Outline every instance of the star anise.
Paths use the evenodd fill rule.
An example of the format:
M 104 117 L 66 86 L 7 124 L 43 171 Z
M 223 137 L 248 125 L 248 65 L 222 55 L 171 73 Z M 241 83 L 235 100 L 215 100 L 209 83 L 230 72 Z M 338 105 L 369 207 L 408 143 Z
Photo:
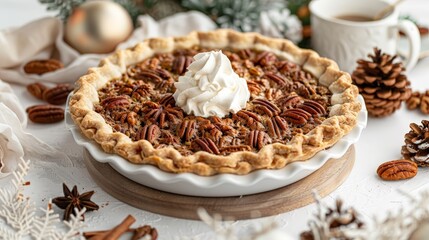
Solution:
M 95 191 L 89 191 L 79 195 L 76 184 L 73 188 L 71 192 L 65 183 L 63 183 L 63 189 L 64 197 L 57 197 L 52 200 L 55 205 L 62 209 L 65 209 L 64 214 L 64 220 L 68 221 L 71 214 L 75 215 L 74 210 L 76 207 L 79 211 L 85 208 L 88 213 L 88 211 L 98 210 L 99 206 L 95 203 L 90 200 Z

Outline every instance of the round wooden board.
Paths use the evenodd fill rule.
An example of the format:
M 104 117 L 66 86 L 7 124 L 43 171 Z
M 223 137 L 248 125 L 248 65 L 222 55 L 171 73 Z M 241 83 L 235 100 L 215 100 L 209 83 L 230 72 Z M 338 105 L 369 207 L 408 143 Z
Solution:
M 312 191 L 314 189 L 323 197 L 329 194 L 344 182 L 353 167 L 355 156 L 355 150 L 353 144 L 341 159 L 330 159 L 324 166 L 307 177 L 299 181 L 288 186 L 270 191 L 257 194 L 233 197 L 224 197 L 220 198 L 208 197 L 199 197 L 180 195 L 164 192 L 141 185 L 123 176 L 117 172 L 108 164 L 101 163 L 97 161 L 84 149 L 84 157 L 87 168 L 90 174 L 97 184 L 112 196 L 128 204 L 141 209 L 160 214 L 179 218 L 192 219 L 199 219 L 197 212 L 197 208 L 205 208 L 209 214 L 219 213 L 223 216 L 238 220 L 259 217 L 271 216 L 293 210 L 304 206 L 314 202 Z

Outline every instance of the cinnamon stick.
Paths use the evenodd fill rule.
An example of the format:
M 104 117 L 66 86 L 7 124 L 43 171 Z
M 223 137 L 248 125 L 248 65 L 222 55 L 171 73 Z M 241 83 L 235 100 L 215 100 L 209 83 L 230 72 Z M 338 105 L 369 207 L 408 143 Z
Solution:
M 136 220 L 133 216 L 129 215 L 121 222 L 121 223 L 114 228 L 110 230 L 106 231 L 100 231 L 88 232 L 84 233 L 84 237 L 89 237 L 90 240 L 116 240 L 124 233 L 128 231 L 130 227 Z

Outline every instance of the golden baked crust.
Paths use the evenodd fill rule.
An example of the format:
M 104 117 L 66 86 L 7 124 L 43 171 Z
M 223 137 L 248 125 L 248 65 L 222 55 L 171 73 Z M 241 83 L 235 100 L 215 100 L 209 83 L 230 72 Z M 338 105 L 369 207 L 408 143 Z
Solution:
M 268 38 L 255 33 L 242 33 L 222 29 L 210 32 L 195 32 L 183 37 L 150 39 L 130 49 L 120 51 L 101 61 L 99 67 L 89 69 L 88 73 L 80 78 L 77 82 L 77 88 L 70 100 L 70 112 L 74 122 L 78 125 L 85 136 L 96 141 L 107 153 L 115 153 L 134 163 L 141 164 L 152 164 L 165 171 L 177 173 L 188 172 L 206 176 L 222 173 L 246 174 L 256 169 L 276 169 L 284 167 L 291 162 L 309 159 L 316 153 L 334 144 L 351 130 L 356 125 L 357 117 L 361 107 L 357 100 L 358 90 L 351 82 L 349 74 L 339 70 L 336 63 L 328 59 L 319 57 L 317 53 L 299 48 L 287 40 Z M 119 78 L 126 71 L 127 66 L 140 62 L 156 53 L 171 52 L 176 49 L 189 48 L 195 45 L 210 48 L 232 48 L 241 49 L 250 48 L 270 51 L 276 54 L 279 58 L 283 58 L 297 64 L 317 78 L 320 84 L 327 87 L 332 93 L 329 117 L 316 127 L 306 134 L 296 134 L 287 144 L 275 143 L 264 146 L 257 153 L 248 151 L 234 152 L 227 156 L 214 155 L 204 151 L 200 151 L 188 156 L 184 156 L 172 147 L 154 149 L 151 143 L 145 140 L 133 141 L 127 136 L 119 132 L 114 132 L 112 128 L 101 115 L 94 111 L 94 105 L 98 103 L 99 99 L 97 90 L 103 87 L 112 79 Z

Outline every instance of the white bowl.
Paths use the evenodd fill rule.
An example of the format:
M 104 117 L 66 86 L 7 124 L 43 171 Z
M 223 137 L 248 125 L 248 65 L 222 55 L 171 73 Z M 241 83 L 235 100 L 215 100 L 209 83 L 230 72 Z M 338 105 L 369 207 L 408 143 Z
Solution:
M 178 194 L 207 197 L 219 197 L 236 196 L 254 194 L 276 189 L 291 184 L 304 178 L 323 166 L 330 158 L 339 158 L 344 155 L 350 146 L 358 141 L 363 130 L 366 126 L 367 122 L 367 113 L 363 99 L 360 95 L 358 99 L 362 105 L 362 109 L 358 116 L 358 122 L 355 128 L 347 135 L 330 148 L 319 152 L 313 157 L 306 161 L 294 162 L 281 169 L 275 170 L 257 170 L 246 175 L 222 174 L 206 177 L 190 173 L 183 173 L 177 174 L 165 172 L 154 166 L 134 164 L 117 155 L 105 153 L 98 144 L 82 135 L 80 129 L 76 126 L 71 118 L 68 107 L 66 107 L 65 118 L 66 125 L 71 131 L 76 143 L 87 149 L 94 159 L 100 162 L 109 164 L 117 171 L 124 176 L 138 183 L 155 189 Z

